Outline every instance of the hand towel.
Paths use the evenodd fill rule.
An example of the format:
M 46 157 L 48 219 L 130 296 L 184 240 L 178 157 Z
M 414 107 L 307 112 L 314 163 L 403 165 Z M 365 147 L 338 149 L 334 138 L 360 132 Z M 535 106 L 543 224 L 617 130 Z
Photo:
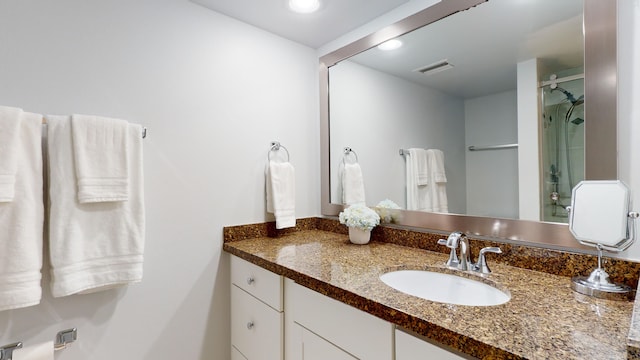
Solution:
M 145 216 L 142 162 L 143 158 L 141 132 L 141 125 L 129 124 L 127 133 L 128 149 L 129 201 L 88 203 L 79 203 L 76 196 L 77 182 L 75 174 L 74 153 L 71 118 L 66 116 L 48 116 L 49 190 L 49 248 L 51 267 L 51 285 L 53 297 L 59 297 L 79 293 L 87 293 L 125 285 L 141 281 L 143 273 L 143 256 L 145 237 Z
M 73 115 L 71 123 L 75 166 L 78 188 L 78 199 L 80 203 L 123 201 L 128 200 L 128 184 L 129 178 L 128 155 L 128 139 L 129 123 L 123 120 L 84 115 Z
M 39 344 L 28 346 L 18 349 L 13 352 L 13 360 L 54 360 L 54 346 L 53 341 L 48 341 Z
M 274 214 L 276 221 L 276 229 L 295 227 L 296 223 L 295 212 L 295 170 L 292 164 L 288 162 L 281 162 L 269 161 L 266 171 L 266 195 L 267 211 Z
M 20 123 L 23 111 L 17 108 L 0 106 L 0 202 L 9 202 L 13 201 L 15 194 L 14 190 L 16 177 L 19 140 Z
M 22 113 L 16 145 L 16 156 L 17 162 L 14 201 L 0 203 L 0 310 L 14 309 L 39 304 L 41 297 L 41 276 L 43 245 L 43 228 L 44 216 L 43 193 L 42 128 L 42 115 L 27 113 Z
M 430 194 L 428 186 L 422 185 L 418 182 L 418 174 L 424 165 L 423 161 L 426 161 L 426 150 L 417 148 L 408 149 L 409 155 L 405 156 L 406 164 L 406 185 L 407 207 L 408 210 L 431 211 Z
M 429 190 L 430 211 L 444 213 L 448 213 L 448 201 L 446 191 L 446 178 L 444 166 L 444 155 L 442 151 L 437 149 L 427 149 L 428 166 L 430 170 L 429 181 L 430 181 Z
M 361 168 L 358 163 L 350 164 L 352 163 L 345 163 L 342 172 L 342 184 L 343 204 L 349 206 L 359 204 L 365 205 L 365 192 L 363 178 Z

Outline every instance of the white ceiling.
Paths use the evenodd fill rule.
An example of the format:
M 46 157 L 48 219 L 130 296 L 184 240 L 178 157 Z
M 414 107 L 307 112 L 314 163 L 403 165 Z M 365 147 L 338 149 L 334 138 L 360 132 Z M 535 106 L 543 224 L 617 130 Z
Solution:
M 469 98 L 514 89 L 516 82 L 516 64 L 521 61 L 538 57 L 548 70 L 579 68 L 582 64 L 582 0 L 491 0 L 477 7 L 440 21 L 425 28 L 403 36 L 404 46 L 395 52 L 383 53 L 374 48 L 350 59 L 366 66 L 463 98 Z M 205 7 L 280 36 L 316 49 L 401 6 L 418 3 L 418 0 L 322 0 L 321 10 L 312 14 L 297 14 L 287 8 L 288 0 L 189 0 Z M 412 71 L 443 59 L 449 60 L 456 67 L 434 75 L 426 76 Z
M 287 5 L 289 0 L 190 0 L 215 11 L 283 37 L 310 47 L 316 49 L 329 42 L 409 1 L 410 0 L 321 0 L 322 4 L 318 12 L 311 14 L 300 14 L 289 11 Z
M 491 0 L 469 10 L 444 19 L 403 36 L 404 46 L 394 51 L 384 52 L 374 48 L 354 56 L 350 60 L 374 69 L 394 75 L 461 98 L 471 98 L 516 89 L 516 64 L 536 57 L 542 66 L 540 70 L 545 73 L 557 72 L 560 76 L 564 70 L 583 67 L 582 0 Z M 444 59 L 455 67 L 429 76 L 413 71 Z

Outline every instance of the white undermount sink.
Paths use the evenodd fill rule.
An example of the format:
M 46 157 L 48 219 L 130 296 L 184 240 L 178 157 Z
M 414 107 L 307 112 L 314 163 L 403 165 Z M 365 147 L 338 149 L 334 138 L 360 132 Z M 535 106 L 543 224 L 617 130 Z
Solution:
M 503 304 L 509 301 L 511 296 L 499 289 L 482 282 L 450 274 L 424 270 L 398 270 L 383 274 L 379 277 L 385 284 L 404 293 L 436 302 L 459 305 L 476 306 L 491 306 Z

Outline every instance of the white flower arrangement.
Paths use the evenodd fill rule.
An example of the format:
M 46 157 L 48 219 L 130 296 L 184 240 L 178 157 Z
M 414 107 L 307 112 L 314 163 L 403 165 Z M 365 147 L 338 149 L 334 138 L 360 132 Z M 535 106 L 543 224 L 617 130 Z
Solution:
M 386 222 L 389 223 L 394 222 L 398 220 L 399 214 L 398 210 L 401 209 L 396 203 L 388 199 L 384 199 L 386 200 L 381 201 L 375 206 L 375 210 L 380 217 L 382 222 Z
M 373 210 L 366 206 L 362 205 L 353 205 L 340 212 L 339 217 L 340 224 L 344 224 L 350 227 L 354 227 L 359 228 L 363 230 L 371 230 L 380 223 L 380 216 Z

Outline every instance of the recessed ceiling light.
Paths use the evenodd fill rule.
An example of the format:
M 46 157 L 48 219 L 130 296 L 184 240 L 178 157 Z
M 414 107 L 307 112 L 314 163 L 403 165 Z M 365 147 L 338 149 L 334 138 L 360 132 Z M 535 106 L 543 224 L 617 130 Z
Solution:
M 292 11 L 300 13 L 310 13 L 314 12 L 319 9 L 320 5 L 320 0 L 289 0 L 289 7 Z
M 396 49 L 402 46 L 402 42 L 400 40 L 396 39 L 391 39 L 377 46 L 380 50 L 387 51 Z

